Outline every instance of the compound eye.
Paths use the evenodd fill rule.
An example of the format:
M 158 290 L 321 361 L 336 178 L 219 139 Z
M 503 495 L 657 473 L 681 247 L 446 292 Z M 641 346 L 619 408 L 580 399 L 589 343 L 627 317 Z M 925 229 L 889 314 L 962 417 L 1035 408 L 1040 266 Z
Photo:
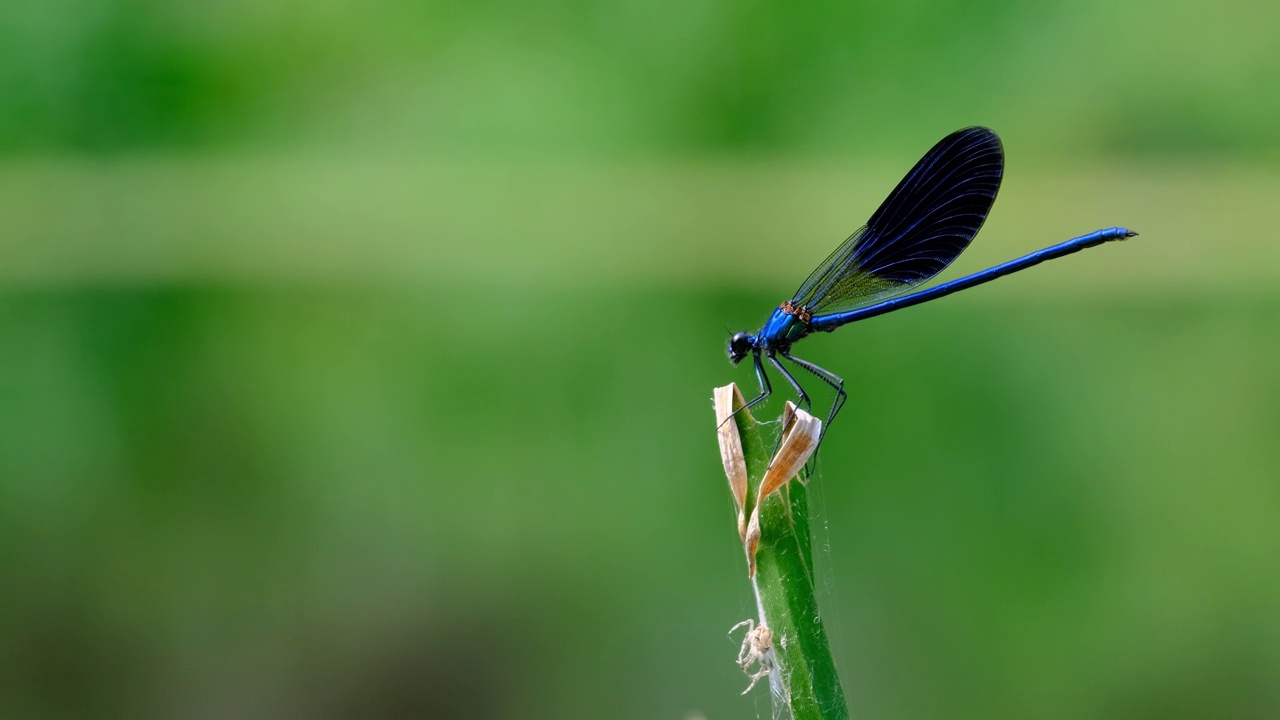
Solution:
M 746 332 L 741 332 L 732 336 L 729 346 L 729 356 L 735 363 L 741 360 L 751 351 L 752 347 L 751 337 Z

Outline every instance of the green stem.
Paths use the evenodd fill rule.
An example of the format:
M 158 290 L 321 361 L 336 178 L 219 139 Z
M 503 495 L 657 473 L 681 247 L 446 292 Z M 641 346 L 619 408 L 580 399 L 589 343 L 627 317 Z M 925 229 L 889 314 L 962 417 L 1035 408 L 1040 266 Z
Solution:
M 742 509 L 745 516 L 751 515 L 759 504 L 759 545 L 755 552 L 753 585 L 762 616 L 758 622 L 770 629 L 772 650 L 778 671 L 770 676 L 774 699 L 796 720 L 844 720 L 848 718 L 847 708 L 816 601 L 804 471 L 760 502 L 757 497 L 770 457 L 760 426 L 747 410 L 734 414 L 748 477 L 748 490 Z M 741 394 L 734 389 L 733 411 L 741 407 Z

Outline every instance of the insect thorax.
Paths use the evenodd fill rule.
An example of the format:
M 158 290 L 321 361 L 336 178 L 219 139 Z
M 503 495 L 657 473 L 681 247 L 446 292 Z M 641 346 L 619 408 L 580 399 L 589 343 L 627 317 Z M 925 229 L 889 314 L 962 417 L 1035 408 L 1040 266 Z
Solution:
M 812 318 L 811 314 L 806 308 L 795 306 L 789 301 L 784 303 L 775 310 L 766 323 L 760 335 L 765 344 L 776 349 L 785 350 L 794 342 L 810 332 L 809 322 Z

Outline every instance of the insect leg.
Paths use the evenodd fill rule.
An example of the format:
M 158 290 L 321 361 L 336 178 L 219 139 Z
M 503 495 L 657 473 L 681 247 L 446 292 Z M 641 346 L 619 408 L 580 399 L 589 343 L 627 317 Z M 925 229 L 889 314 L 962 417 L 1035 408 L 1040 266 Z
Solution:
M 794 377 L 773 355 L 769 355 L 769 361 L 783 376 L 788 381 L 798 394 L 801 407 L 808 411 L 811 406 L 811 401 L 809 396 Z
M 772 388 L 762 362 L 760 352 L 757 350 L 753 355 L 754 366 L 760 388 L 760 392 L 758 396 L 745 404 L 741 409 L 745 410 L 755 405 L 770 396 L 772 392 Z
M 848 395 L 844 388 L 844 380 L 835 374 L 808 361 L 794 357 L 787 353 L 781 353 L 784 358 L 808 371 L 833 388 L 836 392 L 836 396 L 822 430 L 824 436 L 827 429 L 847 400 Z
M 756 397 L 749 401 L 729 415 L 717 428 L 717 429 L 734 417 L 737 413 L 752 407 L 770 396 L 772 391 L 770 382 L 767 374 L 764 369 L 762 360 L 758 351 L 753 354 L 754 366 L 760 388 L 760 392 Z

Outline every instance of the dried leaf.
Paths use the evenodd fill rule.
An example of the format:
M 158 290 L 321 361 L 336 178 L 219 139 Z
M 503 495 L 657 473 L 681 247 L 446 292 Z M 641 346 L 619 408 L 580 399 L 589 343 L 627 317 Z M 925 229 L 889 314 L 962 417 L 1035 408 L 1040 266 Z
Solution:
M 761 481 L 754 508 L 744 532 L 740 529 L 748 559 L 749 576 L 753 577 L 756 569 L 755 559 L 760 540 L 760 508 L 767 497 L 782 488 L 791 478 L 795 477 L 811 456 L 817 446 L 820 437 L 822 423 L 818 419 L 788 402 L 783 416 L 785 428 L 782 440 Z
M 714 389 L 714 406 L 718 430 L 717 434 L 723 464 L 732 494 L 738 510 L 738 526 L 740 537 L 745 538 L 746 529 L 745 508 L 748 484 L 748 475 L 744 453 L 737 423 L 731 419 L 735 409 L 745 405 L 745 399 L 735 383 Z M 745 409 L 740 412 L 750 413 Z

